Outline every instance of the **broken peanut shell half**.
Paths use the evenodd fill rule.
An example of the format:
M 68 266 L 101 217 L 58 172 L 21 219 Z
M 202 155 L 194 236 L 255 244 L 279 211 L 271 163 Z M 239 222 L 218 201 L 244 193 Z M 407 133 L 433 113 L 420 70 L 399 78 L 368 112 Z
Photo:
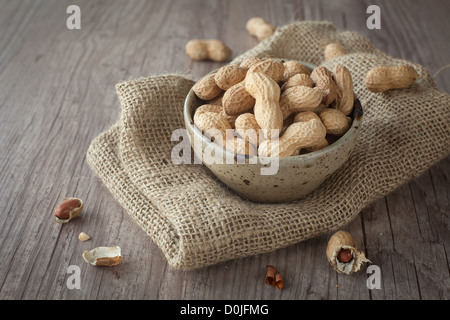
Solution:
M 78 234 L 78 239 L 83 242 L 84 242 L 90 239 L 91 237 L 87 234 L 84 232 L 80 232 L 79 236 Z
M 121 249 L 117 245 L 112 247 L 98 247 L 93 249 L 89 251 L 84 251 L 82 255 L 85 261 L 90 264 L 94 266 L 114 266 L 119 264 L 122 262 L 123 258 L 121 254 Z
M 66 198 L 65 200 L 58 204 L 55 208 L 53 212 L 54 214 L 54 218 L 55 222 L 60 223 L 67 223 L 74 218 L 80 215 L 82 211 L 83 207 L 83 201 L 78 198 Z
M 358 247 L 356 242 L 350 233 L 343 231 L 338 231 L 330 237 L 327 247 L 326 252 L 328 260 L 330 264 L 337 272 L 345 274 L 351 274 L 360 270 L 362 263 L 372 262 L 366 258 L 364 252 L 358 251 Z

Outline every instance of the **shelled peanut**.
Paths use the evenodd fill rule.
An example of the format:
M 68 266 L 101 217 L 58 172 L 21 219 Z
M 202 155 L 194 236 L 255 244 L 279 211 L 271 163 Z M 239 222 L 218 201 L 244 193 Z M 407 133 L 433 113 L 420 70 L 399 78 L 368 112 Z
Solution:
M 194 124 L 205 133 L 215 126 L 220 131 L 233 127 L 237 136 L 252 145 L 251 152 L 245 151 L 246 154 L 255 155 L 255 149 L 258 156 L 277 156 L 271 150 L 277 150 L 280 157 L 294 156 L 319 150 L 326 147 L 349 130 L 352 120 L 350 116 L 354 105 L 353 85 L 350 73 L 344 65 L 338 65 L 333 72 L 322 66 L 311 70 L 299 62 L 268 58 L 250 57 L 238 64 L 226 65 L 214 73 L 207 75 L 194 86 L 193 90 L 202 101 L 194 116 Z M 245 132 L 249 129 L 255 130 L 257 139 L 249 139 Z M 224 140 L 218 140 L 218 144 L 223 145 Z M 272 149 L 274 145 L 278 149 Z

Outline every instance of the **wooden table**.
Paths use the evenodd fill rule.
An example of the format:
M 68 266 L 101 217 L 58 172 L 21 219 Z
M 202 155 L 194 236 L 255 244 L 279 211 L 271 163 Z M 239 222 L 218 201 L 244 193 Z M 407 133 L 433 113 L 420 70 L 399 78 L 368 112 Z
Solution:
M 445 158 L 422 175 L 366 208 L 346 229 L 363 241 L 361 245 L 374 265 L 381 270 L 381 289 L 368 289 L 366 268 L 352 276 L 338 275 L 326 262 L 325 251 L 329 234 L 268 254 L 231 261 L 192 272 L 175 271 L 167 263 L 159 249 L 120 206 L 86 164 L 85 153 L 92 139 L 112 125 L 119 115 L 120 109 L 114 86 L 119 81 L 168 72 L 185 72 L 199 78 L 221 63 L 191 61 L 184 53 L 185 42 L 193 38 L 220 38 L 230 45 L 235 57 L 259 43 L 245 31 L 246 20 L 259 15 L 278 26 L 297 20 L 329 20 L 339 28 L 360 32 L 387 54 L 422 64 L 434 75 L 442 67 L 450 63 L 450 1 L 375 1 L 381 10 L 381 30 L 369 30 L 366 26 L 368 1 L 237 1 L 145 1 L 141 0 L 123 1 L 15 1 L 1 0 L 0 9 L 0 299 L 268 299 L 450 299 L 450 157 Z M 121 245 L 125 258 L 121 265 L 111 268 L 95 268 L 82 261 L 81 252 L 101 245 Z M 75 222 L 65 225 L 53 223 L 52 210 L 62 196 L 78 196 L 86 202 L 85 214 Z M 275 264 L 285 278 L 285 287 L 281 291 L 263 284 L 266 264 Z M 81 30 L 70 30 L 66 27 L 67 7 L 75 3 L 81 8 Z M 81 289 L 69 289 L 67 282 L 72 273 L 67 270 L 72 264 L 80 268 Z M 441 91 L 450 92 L 450 70 L 444 70 L 434 78 Z M 82 230 L 93 236 L 89 242 L 81 242 L 76 238 Z

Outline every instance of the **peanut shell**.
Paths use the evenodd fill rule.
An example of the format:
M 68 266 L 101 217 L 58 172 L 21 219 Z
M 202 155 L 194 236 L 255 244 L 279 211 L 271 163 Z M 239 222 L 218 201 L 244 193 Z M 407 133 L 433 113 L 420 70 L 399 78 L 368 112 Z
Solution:
M 214 112 L 203 112 L 199 113 L 194 113 L 194 124 L 200 129 L 201 129 L 204 134 L 209 137 L 214 136 L 216 139 L 216 134 L 221 134 L 222 139 L 216 142 L 223 146 L 226 139 L 226 130 L 232 128 L 229 122 L 221 114 Z
M 223 90 L 227 90 L 234 85 L 244 80 L 248 69 L 241 68 L 238 64 L 233 64 L 231 65 L 227 65 L 220 68 L 215 75 L 215 81 L 218 87 Z
M 254 114 L 250 113 L 243 113 L 236 118 L 235 125 L 235 129 L 238 134 L 243 138 L 248 141 L 252 142 L 253 144 L 258 145 L 260 141 L 259 136 L 259 132 L 260 128 L 257 122 Z
M 222 89 L 217 86 L 215 79 L 215 73 L 207 75 L 201 79 L 195 84 L 194 85 L 192 89 L 197 96 L 199 98 L 205 100 L 211 100 L 215 98 L 220 95 L 223 91 Z
M 338 88 L 338 94 L 335 99 L 334 108 L 342 112 L 346 115 L 350 115 L 353 109 L 354 101 L 353 84 L 351 75 L 349 71 L 345 66 L 341 65 L 336 65 L 333 75 L 335 81 Z
M 320 117 L 315 113 L 311 111 L 303 111 L 305 112 L 300 112 L 296 114 L 294 118 L 294 122 L 306 122 L 312 119 L 315 119 L 321 121 Z
M 406 65 L 399 65 L 395 66 L 378 66 L 373 68 L 366 74 L 365 81 L 365 85 L 369 91 L 376 92 L 383 92 L 394 89 L 403 89 L 407 88 L 418 78 L 418 74 L 413 67 Z
M 337 96 L 338 90 L 337 86 L 333 78 L 331 71 L 326 68 L 322 66 L 319 66 L 312 71 L 310 77 L 314 82 L 316 87 L 320 88 L 323 94 L 322 102 L 327 106 L 331 104 Z
M 318 88 L 312 88 L 304 86 L 295 86 L 288 89 L 281 94 L 280 101 L 280 108 L 283 114 L 283 119 L 287 119 L 292 113 L 297 112 L 309 111 L 314 109 L 318 107 L 322 101 L 322 91 Z
M 344 135 L 349 129 L 351 124 L 351 118 L 347 117 L 345 114 L 338 110 L 332 108 L 328 108 L 323 111 L 319 113 L 319 116 L 326 129 L 327 133 L 328 134 L 340 136 Z
M 334 58 L 340 56 L 345 55 L 347 54 L 347 50 L 340 44 L 336 43 L 329 43 L 324 49 L 324 53 L 325 61 L 328 61 Z
M 292 87 L 301 85 L 306 86 L 311 88 L 314 86 L 314 82 L 312 80 L 309 75 L 302 73 L 298 73 L 288 78 L 286 82 L 282 84 L 281 91 L 283 92 Z
M 358 251 L 358 247 L 356 242 L 350 233 L 343 231 L 338 231 L 330 237 L 326 250 L 326 255 L 329 262 L 332 267 L 339 273 L 347 274 L 351 274 L 360 270 L 362 263 L 368 262 L 372 262 L 366 258 L 364 252 Z M 353 258 L 346 262 L 339 261 L 338 256 L 341 250 L 346 250 L 349 249 Z
M 261 143 L 258 150 L 258 155 L 265 157 L 274 157 L 272 156 L 286 157 L 298 154 L 301 148 L 305 148 L 313 146 L 325 138 L 326 132 L 325 128 L 319 120 L 315 119 L 312 119 L 306 122 L 300 122 L 294 123 L 288 127 L 284 133 L 279 139 L 273 140 L 266 140 Z M 278 156 L 276 153 L 276 148 L 278 148 Z
M 260 128 L 266 130 L 266 134 L 271 134 L 273 130 L 278 130 L 279 133 L 283 126 L 283 115 L 279 105 L 280 97 L 280 88 L 276 82 L 269 75 L 259 72 L 252 72 L 248 71 L 245 83 L 245 87 L 248 93 L 255 98 L 254 112 L 255 118 Z
M 253 18 L 252 18 L 247 21 L 246 28 L 250 35 L 255 36 L 256 36 L 259 41 L 262 41 L 273 35 L 274 31 L 275 31 L 275 27 L 262 18 L 260 17 L 255 17 Z
M 224 108 L 220 105 L 209 104 L 206 104 L 199 106 L 195 111 L 196 114 L 199 114 L 203 112 L 214 112 L 220 114 L 220 116 L 224 117 L 230 124 L 232 128 L 234 127 L 234 123 L 237 117 L 237 115 L 229 115 L 225 113 Z
M 281 80 L 286 81 L 291 77 L 297 74 L 303 74 L 310 75 L 310 71 L 307 67 L 300 63 L 296 61 L 291 60 L 283 63 L 284 69 L 283 76 Z
M 89 251 L 84 251 L 82 255 L 83 259 L 88 263 L 94 266 L 114 266 L 119 264 L 122 262 L 123 258 L 121 254 L 121 249 L 117 245 L 113 247 L 98 247 L 93 249 Z
M 246 89 L 244 81 L 241 81 L 227 90 L 224 94 L 222 101 L 223 106 L 224 110 L 227 115 L 238 115 L 242 113 L 247 111 L 253 107 L 255 103 L 255 100 L 252 95 L 250 95 Z
M 250 57 L 243 60 L 239 65 L 241 68 L 246 69 L 248 70 L 251 66 L 255 64 L 263 61 L 264 60 L 258 57 L 254 56 L 255 57 Z
M 232 53 L 230 49 L 223 41 L 216 39 L 192 39 L 186 44 L 185 49 L 186 53 L 191 59 L 196 60 L 210 60 L 218 62 L 222 62 L 227 60 L 231 57 Z
M 283 63 L 279 60 L 273 59 L 267 59 L 253 65 L 248 69 L 247 74 L 248 75 L 249 74 L 258 72 L 266 74 L 276 82 L 278 82 L 282 80 L 284 72 L 284 67 Z
M 81 214 L 84 204 L 82 200 L 78 198 L 67 198 L 56 206 L 53 212 L 54 214 L 54 218 L 55 222 L 63 224 L 64 223 L 69 223 L 72 219 L 77 217 Z

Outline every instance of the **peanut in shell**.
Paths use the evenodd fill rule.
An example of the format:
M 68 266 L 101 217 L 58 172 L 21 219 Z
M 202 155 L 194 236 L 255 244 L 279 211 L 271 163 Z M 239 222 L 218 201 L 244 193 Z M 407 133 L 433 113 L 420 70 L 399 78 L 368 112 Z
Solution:
M 356 272 L 360 270 L 362 264 L 366 262 L 372 262 L 366 258 L 364 252 L 358 251 L 358 246 L 356 242 L 351 234 L 345 231 L 338 231 L 330 237 L 326 250 L 326 255 L 328 260 L 330 264 L 338 273 L 347 274 L 351 274 Z M 351 253 L 351 257 L 347 257 L 349 253 Z M 345 255 L 345 259 L 343 258 Z
M 325 61 L 328 61 L 336 57 L 341 56 L 348 54 L 347 50 L 340 44 L 338 43 L 330 43 L 324 47 L 324 55 Z
M 406 65 L 398 65 L 394 66 L 378 66 L 374 67 L 366 74 L 365 79 L 365 85 L 368 90 L 372 92 L 384 92 L 389 90 L 398 89 L 405 89 L 410 87 L 411 85 L 419 76 L 416 70 L 412 66 Z

